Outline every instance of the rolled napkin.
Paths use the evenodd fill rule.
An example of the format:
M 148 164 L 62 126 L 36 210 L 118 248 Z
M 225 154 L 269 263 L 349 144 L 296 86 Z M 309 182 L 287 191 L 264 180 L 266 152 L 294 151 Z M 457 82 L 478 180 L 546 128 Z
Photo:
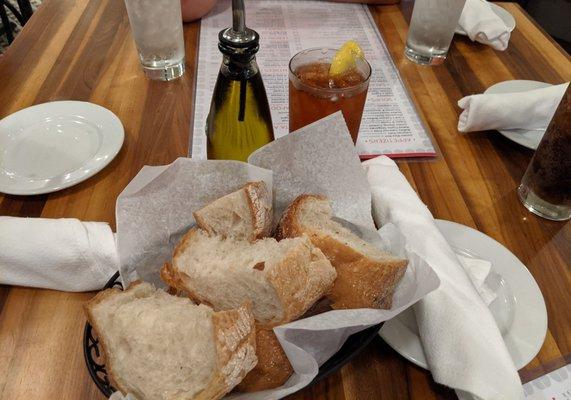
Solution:
M 486 279 L 491 271 L 492 263 L 486 260 L 471 258 L 456 254 L 456 255 L 469 278 L 484 303 L 488 306 L 497 298 L 497 293 L 486 283 Z
M 564 94 L 569 83 L 562 84 L 523 92 L 495 94 L 479 94 L 467 96 L 458 101 L 458 105 L 464 110 L 459 116 L 458 131 L 463 132 L 499 129 L 545 129 L 554 115 L 556 109 Z
M 76 219 L 57 219 L 0 217 L 0 284 L 26 286 L 76 292 L 101 289 L 112 275 L 118 270 L 118 259 L 113 233 L 108 224 L 99 222 L 82 222 Z
M 393 161 L 386 157 L 379 157 L 363 163 L 372 191 L 373 216 L 378 224 L 392 223 L 398 227 L 407 238 L 410 249 L 425 258 L 441 279 L 440 287 L 420 300 L 414 307 L 422 343 L 429 367 L 436 382 L 473 395 L 482 400 L 507 400 L 520 399 L 523 395 L 520 379 L 497 326 L 492 315 L 474 287 L 455 254 L 436 226 L 429 210 L 421 201 Z
M 456 33 L 466 35 L 472 40 L 488 45 L 497 50 L 503 51 L 508 47 L 511 31 L 504 22 L 492 9 L 489 3 L 484 0 L 466 0 L 465 4 L 456 29 Z

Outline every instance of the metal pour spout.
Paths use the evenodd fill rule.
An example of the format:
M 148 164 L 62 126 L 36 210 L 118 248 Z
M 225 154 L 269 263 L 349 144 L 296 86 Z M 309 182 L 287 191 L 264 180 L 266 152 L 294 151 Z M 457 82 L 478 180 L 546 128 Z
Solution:
M 238 33 L 243 34 L 246 28 L 245 20 L 245 16 L 244 1 L 242 0 L 232 0 L 233 25 L 233 30 Z
M 220 45 L 222 46 L 221 51 L 228 51 L 232 48 L 246 49 L 247 48 L 256 52 L 259 41 L 259 35 L 253 30 L 246 27 L 245 14 L 245 4 L 244 0 L 232 0 L 232 27 L 222 30 L 219 35 Z

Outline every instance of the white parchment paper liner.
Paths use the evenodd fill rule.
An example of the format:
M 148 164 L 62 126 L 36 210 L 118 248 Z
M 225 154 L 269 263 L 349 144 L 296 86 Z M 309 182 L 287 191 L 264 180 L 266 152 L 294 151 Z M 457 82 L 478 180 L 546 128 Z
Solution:
M 195 222 L 191 212 L 252 180 L 263 180 L 274 193 L 275 216 L 279 216 L 283 210 L 294 198 L 303 193 L 326 194 L 331 201 L 335 215 L 362 227 L 370 229 L 374 227 L 371 211 L 371 195 L 368 183 L 341 113 L 336 113 L 302 129 L 268 144 L 251 155 L 249 162 L 179 159 L 169 166 L 144 167 L 120 195 L 117 202 L 117 239 L 122 279 L 126 285 L 139 278 L 164 287 L 158 276 L 163 263 L 170 260 L 173 248 L 181 236 Z M 277 399 L 297 391 L 311 382 L 318 372 L 318 367 L 339 350 L 349 335 L 393 317 L 439 286 L 439 279 L 427 263 L 407 247 L 406 240 L 394 225 L 386 225 L 380 229 L 383 247 L 396 255 L 408 257 L 409 263 L 405 276 L 395 291 L 392 310 L 357 309 L 332 311 L 287 324 L 274 329 L 295 371 L 291 378 L 280 388 L 257 393 L 231 394 L 226 398 L 256 400 Z
M 272 185 L 272 172 L 243 162 L 210 160 L 197 161 L 186 158 L 180 158 L 168 166 L 150 167 L 146 166 L 140 171 L 119 196 L 116 209 L 117 231 L 117 243 L 121 277 L 125 285 L 139 278 L 161 287 L 165 286 L 160 279 L 159 271 L 163 264 L 171 259 L 173 249 L 180 238 L 195 223 L 192 212 L 212 201 L 239 188 L 247 182 L 263 180 L 270 189 Z

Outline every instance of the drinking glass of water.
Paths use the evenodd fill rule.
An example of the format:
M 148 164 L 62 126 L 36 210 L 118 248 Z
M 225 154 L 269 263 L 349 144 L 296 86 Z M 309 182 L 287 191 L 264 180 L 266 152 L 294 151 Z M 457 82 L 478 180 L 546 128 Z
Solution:
M 180 0 L 125 0 L 127 10 L 131 28 L 143 70 L 148 78 L 156 80 L 170 81 L 184 75 L 184 59 L 185 55 Z
M 409 28 L 405 51 L 405 55 L 414 62 L 425 65 L 437 65 L 442 63 L 447 56 L 448 50 L 465 3 L 465 0 L 416 0 Z

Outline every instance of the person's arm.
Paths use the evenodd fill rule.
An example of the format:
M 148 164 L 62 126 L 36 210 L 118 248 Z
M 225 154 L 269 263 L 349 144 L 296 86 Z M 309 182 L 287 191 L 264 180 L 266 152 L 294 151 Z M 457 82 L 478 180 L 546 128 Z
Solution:
M 361 3 L 383 5 L 391 4 L 395 4 L 400 2 L 400 0 L 329 0 L 332 1 L 336 2 L 357 3 Z
M 184 22 L 188 22 L 193 21 L 199 19 L 205 15 L 213 8 L 217 1 L 218 0 L 181 0 L 181 4 L 182 18 Z

